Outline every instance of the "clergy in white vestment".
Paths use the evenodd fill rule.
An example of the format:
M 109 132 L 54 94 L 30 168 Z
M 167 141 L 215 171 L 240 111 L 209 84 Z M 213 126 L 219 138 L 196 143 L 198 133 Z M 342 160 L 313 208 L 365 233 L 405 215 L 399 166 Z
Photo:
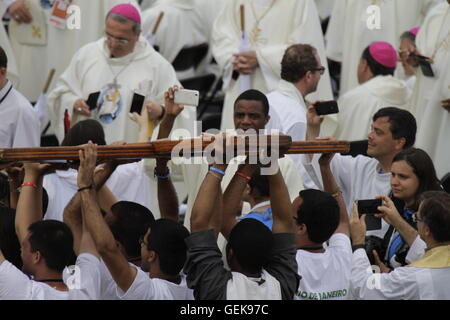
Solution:
M 8 80 L 7 75 L 8 58 L 2 47 L 0 47 L 0 148 L 12 148 L 35 147 L 40 146 L 40 126 L 38 114 L 27 99 L 19 92 L 13 88 L 12 82 Z
M 375 0 L 336 0 L 326 34 L 326 43 L 327 57 L 332 60 L 342 63 L 340 86 L 340 96 L 358 85 L 357 76 L 356 77 L 359 58 L 363 49 L 373 42 L 380 41 L 384 41 L 388 42 L 395 47 L 398 47 L 400 35 L 405 31 L 420 25 L 431 8 L 443 0 L 397 0 L 393 1 Z
M 339 108 L 338 119 L 338 127 L 334 135 L 338 140 L 349 140 L 353 141 L 366 139 L 372 123 L 372 117 L 379 109 L 389 106 L 394 106 L 403 109 L 409 109 L 409 93 L 405 82 L 394 77 L 393 76 L 397 63 L 397 54 L 395 48 L 390 44 L 386 42 L 375 42 L 365 48 L 361 57 L 358 68 L 358 80 L 360 85 L 352 89 L 340 97 L 338 101 Z
M 267 93 L 276 89 L 280 78 L 281 60 L 286 48 L 291 44 L 302 43 L 313 45 L 317 50 L 323 65 L 327 68 L 322 31 L 319 18 L 315 4 L 313 0 L 231 0 L 226 2 L 224 9 L 214 23 L 212 44 L 213 54 L 223 73 L 225 100 L 222 115 L 221 129 L 234 128 L 233 117 L 233 106 L 237 97 L 243 90 L 252 88 Z M 317 92 L 309 99 L 313 100 L 318 97 L 325 100 L 332 99 L 331 83 L 327 69 L 319 84 Z M 244 22 L 245 37 L 247 43 L 240 45 L 241 33 L 240 5 L 244 5 L 245 17 Z M 240 87 L 246 76 L 250 77 L 249 88 Z
M 316 91 L 318 84 L 325 69 L 322 65 L 316 49 L 310 45 L 296 44 L 287 48 L 281 62 L 281 79 L 276 90 L 267 95 L 270 107 L 269 111 L 270 119 L 266 127 L 267 130 L 274 129 L 292 137 L 292 141 L 304 141 L 306 137 L 307 122 L 306 118 L 307 106 L 304 97 Z M 300 155 L 291 155 L 292 158 L 296 164 L 306 188 L 317 188 L 316 184 L 309 178 L 302 164 Z M 335 129 L 335 123 L 332 118 L 326 117 L 326 123 L 322 126 Z
M 3 22 L 0 26 L 0 45 L 6 53 L 8 57 L 9 62 L 8 73 L 8 78 L 13 82 L 16 87 L 19 83 L 20 79 L 17 65 L 14 53 L 11 46 L 10 39 L 6 31 Z M 6 13 L 8 9 L 9 3 L 8 1 L 0 1 L 0 17 L 3 17 Z
M 435 70 L 439 79 L 431 90 L 430 97 L 425 109 L 422 113 L 422 117 L 418 129 L 417 146 L 427 151 L 432 159 L 436 169 L 439 178 L 441 178 L 450 171 L 450 145 L 449 141 L 450 135 L 450 40 L 447 36 L 447 46 L 442 50 L 446 51 L 446 61 L 435 61 L 441 67 Z M 448 18 L 446 22 L 449 27 L 450 21 Z M 450 6 L 448 6 L 447 12 L 450 12 Z M 446 16 L 450 17 L 450 13 Z M 450 36 L 450 32 L 446 33 Z
M 442 191 L 431 191 L 424 193 L 425 197 L 414 217 L 420 237 L 425 241 L 428 250 L 420 259 L 407 266 L 397 268 L 389 273 L 373 273 L 366 251 L 362 248 L 365 242 L 365 225 L 360 222 L 356 209 L 351 218 L 350 225 L 353 247 L 360 246 L 354 251 L 351 276 L 351 293 L 356 299 L 379 300 L 450 300 L 450 294 L 450 255 L 450 195 Z
M 68 68 L 59 79 L 54 90 L 49 94 L 48 104 L 53 113 L 52 124 L 60 142 L 64 135 L 63 118 L 66 110 L 71 116 L 72 123 L 88 118 L 93 118 L 101 122 L 105 131 L 106 140 L 107 144 L 117 141 L 136 142 L 138 138 L 139 127 L 128 117 L 133 101 L 135 106 L 143 112 L 150 109 L 149 118 L 155 120 L 163 115 L 164 109 L 161 105 L 166 90 L 174 85 L 179 84 L 173 68 L 167 60 L 154 50 L 144 38 L 140 36 L 140 14 L 132 5 L 124 4 L 112 8 L 106 19 L 106 36 L 82 48 L 77 52 Z M 195 109 L 188 106 L 177 120 L 175 127 L 187 129 L 191 133 L 195 120 Z M 87 103 L 90 94 L 96 94 L 88 107 Z M 153 135 L 158 133 L 155 129 Z
M 202 44 L 209 43 L 211 29 L 207 27 L 207 17 L 203 15 L 201 10 L 196 6 L 196 0 L 165 0 L 156 4 L 142 13 L 142 23 L 143 35 L 146 37 L 150 37 L 153 45 L 158 47 L 158 52 L 172 64 L 180 51 L 184 48 Z M 180 80 L 191 77 L 196 75 L 194 68 L 177 72 L 177 76 Z M 153 33 L 159 17 L 162 12 L 164 14 L 154 35 Z
M 405 80 L 408 90 L 412 91 L 415 85 L 416 77 L 414 68 L 408 62 L 408 53 L 416 50 L 415 40 L 420 27 L 415 27 L 410 30 L 406 31 L 401 35 L 400 40 L 398 55 L 399 55 L 399 60 L 401 64 L 401 68 L 396 68 L 394 75 L 395 77 L 400 79 Z
M 37 101 L 45 84 L 49 70 L 55 69 L 55 79 L 57 79 L 68 66 L 74 54 L 84 45 L 96 40 L 104 34 L 104 20 L 106 15 L 113 6 L 126 2 L 138 6 L 136 0 L 97 0 L 93 1 L 79 0 L 25 0 L 25 4 L 32 18 L 31 22 L 27 23 L 22 20 L 17 21 L 13 16 L 9 26 L 9 31 L 12 47 L 16 56 L 19 73 L 23 73 L 18 89 L 32 102 Z M 53 90 L 55 82 L 53 82 L 49 89 Z

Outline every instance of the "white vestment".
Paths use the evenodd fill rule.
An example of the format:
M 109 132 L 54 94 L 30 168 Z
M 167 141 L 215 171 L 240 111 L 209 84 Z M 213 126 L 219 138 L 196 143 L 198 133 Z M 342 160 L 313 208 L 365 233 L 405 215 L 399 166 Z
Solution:
M 143 170 L 143 162 L 122 165 L 118 166 L 106 183 L 106 185 L 114 195 L 118 201 L 130 201 L 138 203 L 148 208 L 156 201 L 156 195 L 154 199 L 153 197 L 156 193 L 156 189 L 151 190 L 151 186 L 149 179 Z M 66 171 L 58 170 L 55 173 L 44 176 L 43 186 L 47 192 L 49 200 L 47 210 L 44 218 L 47 220 L 51 219 L 54 220 L 63 221 L 63 213 L 66 206 L 78 190 L 77 181 L 77 170 L 70 169 Z
M 326 46 L 328 58 L 342 63 L 340 86 L 340 95 L 357 86 L 357 69 L 363 50 L 371 43 L 377 41 L 389 42 L 394 48 L 398 48 L 400 41 L 400 35 L 404 32 L 421 25 L 428 11 L 442 0 L 398 0 L 392 1 L 370 0 L 336 0 L 326 34 Z
M 40 0 L 27 0 L 27 4 L 33 17 L 33 21 L 29 24 L 21 24 L 11 21 L 10 26 L 11 43 L 16 56 L 19 72 L 22 74 L 19 89 L 30 101 L 36 101 L 42 91 L 50 69 L 55 68 L 55 81 L 67 67 L 76 51 L 86 44 L 95 40 L 102 36 L 105 26 L 105 16 L 113 6 L 126 2 L 138 6 L 136 0 L 97 0 L 93 1 L 79 0 L 73 0 L 72 5 L 80 7 L 80 29 L 66 27 L 64 29 L 47 24 L 50 17 L 52 9 L 42 7 Z M 53 81 L 50 90 L 56 82 Z M 70 21 L 76 22 L 76 18 Z
M 446 300 L 450 299 L 450 289 L 448 285 L 450 282 L 450 267 L 443 265 L 422 266 L 422 264 L 431 264 L 425 259 L 433 254 L 435 250 L 448 250 L 448 246 L 444 248 L 437 247 L 428 251 L 421 260 L 417 261 L 410 266 L 400 267 L 395 269 L 389 273 L 373 273 L 370 263 L 365 250 L 357 249 L 353 254 L 353 262 L 351 280 L 351 293 L 356 299 L 379 300 Z M 448 259 L 448 254 L 444 257 Z
M 49 94 L 48 104 L 53 114 L 52 122 L 60 142 L 64 135 L 63 119 L 65 108 L 71 114 L 75 101 L 81 98 L 87 99 L 90 94 L 96 92 L 101 92 L 98 102 L 103 104 L 92 111 L 91 117 L 100 121 L 103 126 L 107 143 L 123 140 L 129 142 L 137 142 L 139 129 L 137 124 L 132 121 L 128 116 L 134 93 L 138 93 L 152 99 L 155 103 L 163 104 L 164 94 L 168 88 L 179 84 L 172 66 L 141 37 L 133 52 L 122 58 L 110 58 L 110 54 L 105 42 L 105 37 L 82 48 L 77 52 L 68 68 L 59 79 L 55 89 Z M 175 128 L 183 128 L 192 133 L 195 120 L 195 109 L 187 106 L 175 122 Z M 113 82 L 116 76 L 119 88 L 117 93 Z M 77 120 L 85 120 L 86 116 L 79 116 Z
M 443 109 L 441 101 L 450 98 L 450 9 L 449 3 L 443 3 L 427 16 L 425 23 L 418 36 L 418 49 L 422 54 L 431 56 L 437 47 L 441 46 L 437 51 L 432 66 L 436 76 L 435 78 L 430 78 L 424 77 L 420 70 L 417 72 L 416 93 L 421 96 L 414 101 L 416 114 L 419 123 L 416 144 L 416 146 L 424 149 L 429 154 L 433 161 L 437 171 L 438 177 L 442 178 L 446 173 L 450 172 L 450 153 L 449 148 L 450 126 L 450 114 L 447 110 Z M 437 31 L 441 28 L 441 32 Z
M 20 79 L 17 65 L 15 55 L 12 49 L 11 45 L 10 40 L 6 31 L 3 22 L 0 25 L 0 47 L 2 47 L 6 54 L 8 60 L 8 64 L 7 68 L 8 70 L 8 78 L 15 84 L 16 88 Z M 0 3 L 0 17 L 3 17 L 7 9 L 8 9 L 3 0 Z
M 390 76 L 377 76 L 352 89 L 339 98 L 338 103 L 339 107 L 338 120 L 338 127 L 334 135 L 338 140 L 348 140 L 353 141 L 366 139 L 371 127 L 373 115 L 381 108 L 393 106 L 403 109 L 409 110 L 409 92 L 405 82 Z
M 12 83 L 9 81 L 0 91 L 0 148 L 13 148 L 36 147 L 40 146 L 40 124 L 37 112 L 23 95 L 12 87 Z
M 154 33 L 152 43 L 159 48 L 158 52 L 172 64 L 181 49 L 209 42 L 210 34 L 210 29 L 206 27 L 207 19 L 196 6 L 195 0 L 165 0 L 144 11 L 142 15 L 143 25 L 143 34 L 146 38 L 152 32 L 159 16 L 163 11 L 164 15 L 155 34 Z M 179 79 L 191 77 L 195 75 L 194 68 L 188 70 L 184 70 L 176 73 Z
M 281 61 L 286 48 L 290 45 L 300 43 L 310 44 L 316 48 L 321 59 L 321 64 L 327 67 L 323 38 L 319 17 L 313 0 L 298 1 L 294 0 L 277 1 L 259 0 L 231 0 L 226 3 L 222 12 L 214 23 L 212 47 L 214 56 L 223 73 L 223 89 L 226 93 L 222 116 L 221 129 L 227 129 L 234 128 L 233 117 L 233 108 L 235 100 L 241 92 L 240 83 L 241 75 L 236 81 L 232 79 L 234 54 L 239 52 L 241 35 L 240 18 L 240 5 L 245 4 L 245 29 L 248 34 L 250 45 L 250 50 L 256 51 L 259 66 L 253 72 L 251 76 L 251 87 L 266 93 L 275 90 L 280 79 L 281 67 Z M 311 95 L 308 99 L 313 101 L 316 97 L 326 100 L 332 99 L 331 84 L 328 71 L 326 71 L 319 83 L 317 92 Z

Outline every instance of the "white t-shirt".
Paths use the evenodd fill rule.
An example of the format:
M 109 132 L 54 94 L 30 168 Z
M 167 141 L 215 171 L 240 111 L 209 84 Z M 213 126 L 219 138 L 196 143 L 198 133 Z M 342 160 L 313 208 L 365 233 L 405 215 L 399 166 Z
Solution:
M 324 253 L 314 253 L 303 250 L 298 250 L 296 258 L 298 265 L 298 273 L 302 277 L 299 287 L 295 296 L 295 300 L 346 300 L 349 292 L 352 257 L 352 250 L 349 237 L 341 233 L 336 233 L 330 238 L 328 247 Z
M 390 184 L 391 172 L 385 173 L 380 171 L 380 164 L 376 159 L 360 155 L 356 157 L 344 156 L 336 154 L 331 163 L 331 169 L 336 180 L 337 185 L 341 188 L 347 211 L 350 216 L 353 212 L 353 204 L 355 200 L 372 199 L 377 196 L 382 195 L 388 195 L 391 189 Z M 323 190 L 322 183 L 322 179 L 318 162 L 319 155 L 315 154 L 311 163 L 306 156 L 302 155 L 302 160 L 306 170 L 319 187 Z M 389 227 L 389 226 L 382 218 L 382 229 L 367 231 L 366 235 L 374 235 L 383 238 Z
M 74 276 L 78 281 L 70 278 L 65 281 L 69 288 L 69 291 L 60 291 L 53 288 L 45 283 L 34 281 L 9 262 L 5 260 L 0 266 L 0 300 L 97 300 L 99 296 L 100 282 L 99 267 L 100 259 L 90 254 L 84 253 L 78 256 L 76 263 L 79 273 L 75 272 Z M 79 285 L 73 289 L 70 289 L 70 284 Z
M 149 208 L 154 197 L 149 196 L 152 192 L 150 185 L 150 180 L 143 170 L 143 161 L 121 165 L 115 170 L 105 184 L 111 191 L 118 201 L 130 201 L 138 203 Z M 78 189 L 77 182 L 77 170 L 70 169 L 66 171 L 58 170 L 54 173 L 45 176 L 43 185 L 48 194 L 49 201 L 44 220 L 54 220 L 63 221 L 63 215 L 64 209 Z
M 186 279 L 184 275 L 181 276 L 182 280 L 180 284 L 176 284 L 162 279 L 155 278 L 151 278 L 143 271 L 139 268 L 137 268 L 137 273 L 132 285 L 130 287 L 126 293 L 117 286 L 117 296 L 123 300 L 194 300 L 193 290 L 188 288 L 186 283 Z

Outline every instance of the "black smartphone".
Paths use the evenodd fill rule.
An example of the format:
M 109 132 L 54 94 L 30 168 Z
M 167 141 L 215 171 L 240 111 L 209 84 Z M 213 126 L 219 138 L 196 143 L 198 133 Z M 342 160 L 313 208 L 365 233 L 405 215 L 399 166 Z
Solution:
M 144 105 L 145 100 L 145 96 L 135 93 L 134 93 L 131 105 L 130 112 L 131 113 L 135 113 L 141 114 L 142 109 Z
M 315 106 L 316 112 L 318 115 L 322 115 L 335 114 L 339 112 L 338 105 L 336 101 L 332 100 L 328 101 L 325 101 L 316 103 Z
M 93 110 L 97 108 L 97 104 L 100 93 L 101 92 L 94 92 L 96 93 L 91 93 L 88 98 L 86 102 L 86 103 L 89 107 L 89 110 Z
M 360 155 L 368 156 L 367 154 L 368 144 L 368 140 L 360 140 L 356 141 L 351 141 L 350 144 L 350 150 L 346 153 L 342 153 L 342 155 L 350 155 L 353 157 Z
M 431 59 L 425 56 L 419 55 L 412 53 L 411 56 L 415 58 L 419 64 L 420 67 L 424 76 L 430 77 L 434 77 L 435 75 L 434 73 L 430 62 L 432 61 Z
M 369 199 L 365 200 L 357 200 L 357 204 L 359 216 L 366 213 L 365 223 L 366 221 L 366 226 L 368 231 L 381 229 L 382 226 L 381 219 L 374 216 L 374 214 L 381 213 L 377 208 L 382 205 L 382 199 Z

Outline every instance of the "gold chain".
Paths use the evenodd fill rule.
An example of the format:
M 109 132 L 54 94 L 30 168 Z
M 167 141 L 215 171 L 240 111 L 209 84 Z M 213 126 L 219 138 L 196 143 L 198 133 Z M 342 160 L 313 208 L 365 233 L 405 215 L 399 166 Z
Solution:
M 257 16 L 256 11 L 254 6 L 253 1 L 250 1 L 252 12 L 256 20 L 255 24 L 252 30 L 252 34 L 251 38 L 255 43 L 260 34 L 261 30 L 259 27 L 259 24 L 261 21 L 268 13 L 274 5 L 276 1 L 277 0 L 272 0 L 270 5 L 263 14 L 259 17 Z

